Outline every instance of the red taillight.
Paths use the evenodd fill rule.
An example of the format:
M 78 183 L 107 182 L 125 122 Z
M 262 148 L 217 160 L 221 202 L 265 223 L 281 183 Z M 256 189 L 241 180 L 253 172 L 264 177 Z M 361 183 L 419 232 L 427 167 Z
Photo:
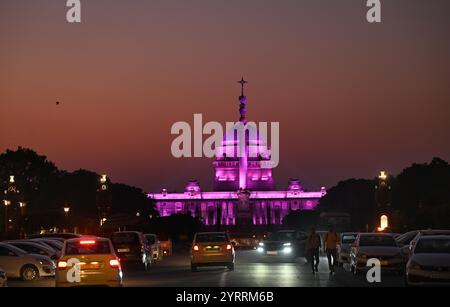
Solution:
M 96 241 L 94 240 L 81 240 L 80 243 L 82 245 L 92 245 L 96 243 Z
M 67 267 L 67 263 L 66 261 L 62 261 L 60 260 L 57 265 L 58 269 L 65 269 Z
M 194 245 L 193 249 L 196 251 L 200 250 L 198 249 L 200 248 L 196 245 Z
M 230 244 L 229 243 L 226 247 L 227 250 L 231 250 L 232 249 L 232 245 Z
M 120 268 L 120 264 L 119 259 L 115 258 L 117 259 L 111 259 L 109 262 L 110 266 L 113 268 Z

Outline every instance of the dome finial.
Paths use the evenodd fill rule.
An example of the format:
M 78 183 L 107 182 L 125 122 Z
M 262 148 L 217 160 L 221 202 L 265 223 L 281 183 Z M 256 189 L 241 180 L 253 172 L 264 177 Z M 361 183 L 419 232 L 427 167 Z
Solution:
M 241 84 L 241 96 L 239 97 L 240 105 L 239 112 L 240 110 L 240 121 L 246 124 L 246 97 L 244 94 L 244 87 L 246 83 L 248 83 L 243 77 L 242 78 L 238 83 Z
M 242 79 L 239 81 L 237 82 L 241 84 L 241 96 L 244 96 L 244 87 L 247 82 L 248 81 L 244 80 L 243 76 Z

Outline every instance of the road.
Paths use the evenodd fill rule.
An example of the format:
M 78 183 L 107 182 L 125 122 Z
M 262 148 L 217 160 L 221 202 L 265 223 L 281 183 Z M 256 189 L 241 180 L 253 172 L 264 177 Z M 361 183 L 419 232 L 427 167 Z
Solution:
M 305 260 L 301 257 L 295 262 L 279 262 L 275 259 L 259 255 L 255 250 L 245 250 L 236 252 L 236 261 L 235 270 L 231 272 L 224 268 L 216 268 L 212 267 L 200 268 L 198 272 L 190 272 L 189 253 L 183 252 L 167 257 L 159 263 L 154 264 L 149 272 L 124 271 L 124 287 L 131 287 L 260 287 L 343 287 L 391 286 L 400 287 L 404 285 L 402 277 L 392 273 L 382 272 L 381 283 L 368 283 L 364 274 L 356 276 L 350 273 L 348 267 L 339 268 L 334 275 L 329 274 L 326 257 L 320 257 L 319 274 L 312 274 L 310 266 L 305 264 Z M 25 282 L 18 280 L 9 280 L 8 285 L 12 287 L 54 287 L 54 278 L 45 278 L 32 282 Z

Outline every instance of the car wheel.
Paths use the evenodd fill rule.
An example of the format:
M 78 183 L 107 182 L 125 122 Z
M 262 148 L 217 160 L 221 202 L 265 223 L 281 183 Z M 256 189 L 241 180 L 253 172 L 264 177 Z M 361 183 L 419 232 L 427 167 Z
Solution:
M 230 263 L 227 267 L 229 271 L 234 271 L 235 266 L 234 263 Z
M 22 280 L 27 281 L 33 281 L 39 279 L 39 272 L 37 268 L 33 265 L 27 265 L 23 267 L 21 271 L 21 276 Z
M 191 272 L 196 272 L 197 270 L 197 266 L 192 264 L 191 265 Z

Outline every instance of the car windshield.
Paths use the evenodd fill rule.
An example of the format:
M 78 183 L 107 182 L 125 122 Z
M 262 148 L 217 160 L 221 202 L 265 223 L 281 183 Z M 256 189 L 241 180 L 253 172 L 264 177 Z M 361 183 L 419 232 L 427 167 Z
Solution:
M 196 237 L 196 243 L 217 242 L 228 242 L 226 234 L 218 233 L 212 233 L 210 234 L 198 234 Z
M 416 231 L 412 232 L 410 232 L 402 234 L 396 237 L 395 240 L 401 244 L 409 244 L 412 239 L 416 236 L 418 232 Z
M 140 244 L 139 237 L 136 233 L 128 233 L 122 232 L 124 233 L 114 233 L 112 237 L 112 242 L 115 244 Z
M 361 236 L 360 238 L 359 245 L 362 246 L 387 246 L 392 247 L 396 246 L 396 242 L 394 238 L 391 236 L 386 236 L 375 235 L 371 236 Z
M 446 238 L 435 238 L 431 239 L 420 239 L 418 242 L 414 251 L 414 253 L 431 253 L 446 254 L 450 254 L 450 239 Z
M 108 241 L 98 241 L 86 243 L 83 243 L 83 241 L 80 241 L 68 242 L 66 246 L 66 252 L 64 252 L 68 255 L 75 255 L 98 254 L 109 254 L 111 253 L 110 248 Z
M 356 235 L 354 234 L 344 234 L 342 237 L 342 243 L 345 244 L 350 244 L 354 243 L 355 239 L 356 239 Z
M 268 236 L 268 240 L 275 241 L 285 241 L 294 240 L 295 238 L 295 232 L 274 232 Z

